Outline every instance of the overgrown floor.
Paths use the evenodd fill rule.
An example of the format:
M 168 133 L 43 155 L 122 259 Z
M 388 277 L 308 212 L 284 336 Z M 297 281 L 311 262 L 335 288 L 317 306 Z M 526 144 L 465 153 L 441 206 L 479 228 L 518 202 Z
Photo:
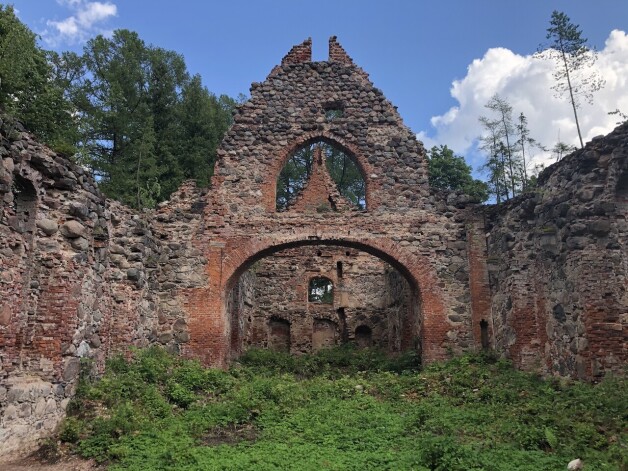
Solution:
M 313 356 L 294 357 L 266 351 L 251 351 L 229 371 L 203 369 L 197 363 L 170 356 L 157 348 L 137 352 L 130 363 L 119 357 L 109 362 L 106 374 L 100 381 L 83 380 L 59 437 L 80 454 L 107 464 L 111 470 L 496 470 L 564 470 L 571 459 L 583 458 L 586 470 L 628 470 L 628 389 L 626 379 L 608 379 L 596 386 L 576 382 L 548 381 L 513 370 L 508 363 L 483 356 L 466 356 L 419 370 L 410 356 L 391 361 L 378 352 L 343 348 L 325 351 Z

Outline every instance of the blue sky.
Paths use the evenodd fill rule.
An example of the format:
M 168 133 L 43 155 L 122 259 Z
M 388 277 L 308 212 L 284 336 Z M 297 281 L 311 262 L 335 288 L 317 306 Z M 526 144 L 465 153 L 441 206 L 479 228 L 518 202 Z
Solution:
M 368 72 L 372 80 L 398 108 L 405 122 L 427 145 L 447 143 L 477 167 L 480 162 L 474 139 L 481 131 L 476 122 L 490 96 L 495 92 L 514 102 L 515 112 L 524 111 L 545 145 L 550 146 L 558 139 L 575 144 L 567 102 L 552 98 L 551 90 L 551 67 L 539 65 L 531 56 L 545 37 L 552 9 L 563 11 L 582 28 L 591 45 L 608 54 L 600 67 L 600 73 L 610 78 L 596 108 L 583 105 L 582 112 L 590 117 L 585 124 L 587 137 L 610 131 L 616 119 L 606 114 L 619 106 L 628 114 L 628 86 L 621 72 L 628 72 L 628 37 L 619 33 L 628 31 L 628 0 L 566 0 L 562 1 L 536 0 L 519 1 L 475 0 L 406 1 L 340 0 L 211 1 L 119 0 L 15 0 L 13 4 L 24 22 L 42 37 L 42 46 L 58 50 L 81 50 L 85 39 L 120 28 L 134 30 L 147 42 L 183 54 L 191 73 L 200 73 L 206 86 L 216 94 L 248 94 L 250 82 L 262 80 L 292 46 L 312 36 L 314 60 L 326 60 L 328 36 L 335 35 L 357 64 Z

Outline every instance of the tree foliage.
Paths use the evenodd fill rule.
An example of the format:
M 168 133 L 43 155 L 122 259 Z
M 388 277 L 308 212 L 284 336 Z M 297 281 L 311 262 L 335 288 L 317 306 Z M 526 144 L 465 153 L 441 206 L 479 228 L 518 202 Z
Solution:
M 111 37 L 98 36 L 87 42 L 82 54 L 45 51 L 37 45 L 37 37 L 16 17 L 12 7 L 0 6 L 0 106 L 4 112 L 18 119 L 44 142 L 92 170 L 102 190 L 109 196 L 135 207 L 153 206 L 168 197 L 184 179 L 194 179 L 202 186 L 208 186 L 216 156 L 216 148 L 231 123 L 235 100 L 225 96 L 216 97 L 203 86 L 199 75 L 190 77 L 183 57 L 175 52 L 148 45 L 135 33 L 127 30 L 116 30 Z
M 317 141 L 300 148 L 289 158 L 278 176 L 276 190 L 276 208 L 281 211 L 287 209 L 304 189 L 311 175 L 315 150 L 319 147 L 325 158 L 325 165 L 340 194 L 359 209 L 364 209 L 366 205 L 366 186 L 364 178 L 359 168 L 352 158 L 339 148 L 325 142 Z
M 492 112 L 490 116 L 483 116 L 478 119 L 485 131 L 480 138 L 480 148 L 486 155 L 486 162 L 483 168 L 488 174 L 489 191 L 499 203 L 525 191 L 530 184 L 529 169 L 532 148 L 543 148 L 536 140 L 531 137 L 526 118 L 524 114 L 520 113 L 515 123 L 512 116 L 513 108 L 506 100 L 495 94 L 484 107 Z
M 76 124 L 72 116 L 70 104 L 66 99 L 63 88 L 56 79 L 54 69 L 49 60 L 51 54 L 37 46 L 36 35 L 16 17 L 13 7 L 0 5 L 0 108 L 6 113 L 22 121 L 25 126 L 56 150 L 71 154 L 75 151 L 73 145 L 76 140 Z
M 584 147 L 577 111 L 582 99 L 592 103 L 594 93 L 604 86 L 605 81 L 595 72 L 591 69 L 597 58 L 596 52 L 587 46 L 587 39 L 582 36 L 582 32 L 579 25 L 574 25 L 566 14 L 555 10 L 552 14 L 546 38 L 551 41 L 542 52 L 555 60 L 556 64 L 554 75 L 556 82 L 553 88 L 560 97 L 567 95 L 573 110 L 576 125 L 581 148 Z
M 441 189 L 462 191 L 470 196 L 475 200 L 482 203 L 488 199 L 488 187 L 486 183 L 479 180 L 473 179 L 471 174 L 472 168 L 466 164 L 463 157 L 455 155 L 445 144 L 438 147 L 434 146 L 429 152 L 429 181 L 431 186 Z
M 199 76 L 189 77 L 183 57 L 177 53 L 145 44 L 136 33 L 125 30 L 116 30 L 111 38 L 99 36 L 88 42 L 81 57 L 73 66 L 82 70 L 75 72 L 69 86 L 69 95 L 80 117 L 82 134 L 81 149 L 81 161 L 93 169 L 102 189 L 108 194 L 136 207 L 155 203 L 169 196 L 185 178 L 196 179 L 200 185 L 207 185 L 215 159 L 217 145 L 231 122 L 231 112 L 236 102 L 226 97 L 216 98 L 203 87 Z M 154 181 L 158 182 L 160 191 L 149 198 L 139 198 L 149 188 L 155 188 Z
M 366 208 L 366 186 L 365 181 L 360 170 L 354 161 L 344 152 L 330 145 L 323 144 L 323 151 L 325 154 L 326 167 L 332 179 L 336 184 L 338 191 L 355 206 L 360 209 Z

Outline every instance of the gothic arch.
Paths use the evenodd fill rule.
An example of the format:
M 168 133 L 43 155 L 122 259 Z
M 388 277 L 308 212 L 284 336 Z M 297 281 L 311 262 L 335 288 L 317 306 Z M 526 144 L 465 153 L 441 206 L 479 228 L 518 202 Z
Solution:
M 372 197 L 373 187 L 377 185 L 376 181 L 369 176 L 376 173 L 366 157 L 360 151 L 358 147 L 329 131 L 321 131 L 323 132 L 309 133 L 305 134 L 288 145 L 269 166 L 268 172 L 269 178 L 263 185 L 262 191 L 266 209 L 270 212 L 275 212 L 275 201 L 277 189 L 277 179 L 281 171 L 291 156 L 307 145 L 317 142 L 323 142 L 340 150 L 346 154 L 356 165 L 360 171 L 364 180 L 366 189 L 366 206 L 370 212 L 373 207 Z

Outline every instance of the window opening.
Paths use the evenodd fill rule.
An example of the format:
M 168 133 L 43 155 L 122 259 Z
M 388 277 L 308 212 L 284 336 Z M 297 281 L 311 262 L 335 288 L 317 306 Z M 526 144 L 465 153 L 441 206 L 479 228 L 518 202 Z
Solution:
M 365 325 L 361 325 L 356 328 L 355 333 L 355 340 L 358 347 L 363 348 L 367 348 L 372 346 L 372 332 L 371 328 Z
M 337 265 L 337 276 L 338 278 L 342 278 L 343 276 L 343 265 L 342 261 L 338 261 L 336 265 Z
M 310 280 L 308 292 L 308 301 L 311 302 L 326 304 L 333 304 L 333 284 L 330 279 L 323 277 L 315 277 Z
M 481 341 L 482 349 L 487 350 L 489 347 L 488 324 L 487 320 L 482 319 L 480 322 L 481 336 Z
M 329 108 L 325 110 L 325 117 L 326 121 L 330 122 L 336 120 L 336 119 L 344 117 L 344 112 L 342 109 L 338 108 Z
M 336 185 L 338 191 L 342 196 L 359 209 L 366 209 L 366 184 L 360 169 L 350 156 L 341 150 L 323 141 L 319 141 L 307 145 L 296 151 L 288 160 L 282 169 L 277 179 L 276 192 L 276 211 L 285 211 L 290 207 L 305 188 L 312 173 L 313 161 L 316 148 L 320 147 L 325 157 L 327 171 Z
M 616 195 L 619 200 L 624 202 L 628 202 L 628 171 L 625 171 L 620 177 L 617 182 L 616 189 Z
M 33 230 L 33 224 L 36 207 L 37 195 L 32 183 L 28 180 L 18 175 L 15 175 L 12 186 L 13 200 L 13 208 L 16 218 L 17 224 L 15 228 L 21 233 Z

